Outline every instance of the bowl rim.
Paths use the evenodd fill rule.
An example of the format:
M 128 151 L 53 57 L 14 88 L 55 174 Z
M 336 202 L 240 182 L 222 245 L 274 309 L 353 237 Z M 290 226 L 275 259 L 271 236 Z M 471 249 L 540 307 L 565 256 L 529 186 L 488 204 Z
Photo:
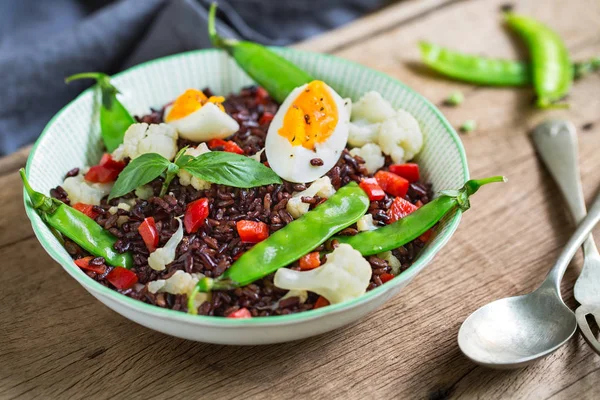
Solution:
M 109 297 L 116 302 L 137 312 L 164 319 L 196 325 L 223 328 L 254 327 L 284 325 L 303 323 L 315 319 L 340 313 L 359 306 L 397 287 L 407 283 L 431 261 L 434 257 L 447 243 L 456 230 L 461 219 L 462 212 L 458 209 L 449 222 L 445 231 L 436 244 L 426 248 L 412 265 L 394 279 L 354 299 L 313 310 L 309 310 L 293 314 L 243 319 L 234 319 L 222 317 L 195 315 L 155 306 L 129 297 L 107 287 L 81 273 L 74 263 L 66 266 L 59 260 L 62 258 L 54 244 L 49 242 L 38 232 L 42 225 L 48 229 L 42 219 L 35 220 L 33 216 L 38 214 L 31 206 L 24 188 L 23 197 L 26 211 L 36 237 L 46 252 L 86 289 L 99 295 Z M 452 139 L 458 151 L 465 180 L 470 178 L 465 150 L 459 136 L 440 110 L 422 95 L 398 80 L 382 72 L 349 60 L 332 55 L 282 47 L 270 47 L 280 54 L 300 53 L 315 57 L 322 57 L 349 64 L 355 68 L 366 69 L 395 85 L 400 85 L 405 90 L 416 96 L 433 114 L 443 126 Z M 217 49 L 199 49 L 175 54 L 144 62 L 111 76 L 112 79 L 117 79 L 123 75 L 134 74 L 150 65 L 188 56 L 224 52 Z M 58 111 L 48 122 L 32 148 L 25 167 L 28 175 L 39 145 L 57 119 L 80 98 L 95 90 L 94 84 Z

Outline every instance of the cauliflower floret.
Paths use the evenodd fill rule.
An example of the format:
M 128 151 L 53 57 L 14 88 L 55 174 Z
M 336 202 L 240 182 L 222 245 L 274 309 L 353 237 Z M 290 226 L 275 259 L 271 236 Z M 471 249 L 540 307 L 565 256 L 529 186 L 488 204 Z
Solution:
M 265 148 L 262 149 L 258 151 L 258 152 L 251 156 L 248 157 L 251 158 L 258 162 L 260 162 L 262 153 L 265 151 Z
M 357 227 L 359 231 L 367 231 L 374 230 L 378 228 L 374 223 L 372 214 L 364 214 L 357 222 Z
M 309 211 L 310 204 L 302 202 L 301 197 L 312 197 L 316 195 L 322 198 L 328 198 L 335 194 L 335 190 L 328 176 L 324 176 L 314 181 L 305 191 L 303 191 L 294 193 L 292 197 L 288 201 L 286 207 L 287 211 L 296 219 L 300 217 Z
M 394 275 L 396 275 L 400 273 L 401 267 L 401 262 L 393 255 L 392 251 L 387 251 L 377 255 L 377 257 L 387 261 Z
M 369 143 L 377 143 L 381 123 L 371 123 L 365 120 L 360 120 L 355 122 L 351 122 L 349 125 L 349 131 L 348 142 L 351 146 L 355 147 L 359 147 Z
M 395 163 L 403 163 L 412 159 L 421 149 L 423 145 L 423 136 L 418 123 L 412 115 L 403 110 L 397 110 L 395 115 L 382 123 L 379 133 L 378 142 L 384 154 L 389 155 Z
M 276 273 L 274 279 L 275 286 L 282 289 L 294 290 L 308 290 L 323 296 L 332 304 L 338 303 L 358 297 L 365 293 L 371 278 L 372 270 L 368 261 L 364 259 L 360 253 L 347 244 L 340 244 L 334 251 L 327 256 L 327 261 L 321 266 L 309 271 L 297 271 L 281 267 Z
M 169 278 L 165 280 L 161 279 L 147 283 L 147 287 L 149 292 L 154 294 L 162 292 L 173 294 L 185 294 L 189 296 L 200 279 L 204 278 L 204 274 L 196 273 L 190 274 L 180 270 L 178 270 Z M 210 301 L 211 293 L 198 293 L 193 301 L 196 308 L 206 301 Z
M 192 185 L 196 190 L 200 190 L 209 189 L 211 185 L 210 182 L 205 181 L 196 177 L 195 177 L 188 172 L 182 169 L 180 169 L 178 173 L 179 180 L 181 185 L 185 186 Z M 202 143 L 195 148 L 188 148 L 184 154 L 188 155 L 195 157 L 210 151 L 205 143 Z
M 375 91 L 371 91 L 364 94 L 352 107 L 352 121 L 365 120 L 371 123 L 382 122 L 394 116 L 395 112 L 391 104 L 381 96 L 379 92 Z
M 122 209 L 126 211 L 130 211 L 131 207 L 131 205 L 127 203 L 123 202 L 120 202 L 117 206 L 113 206 L 108 209 L 109 213 L 113 215 L 117 213 L 118 209 Z
M 82 172 L 79 175 L 66 178 L 61 186 L 67 193 L 71 204 L 82 203 L 93 205 L 99 205 L 102 198 L 110 193 L 113 183 L 92 183 L 85 180 Z
M 145 185 L 138 187 L 135 191 L 135 196 L 141 199 L 146 200 L 153 196 L 154 192 L 153 188 L 149 185 Z
M 111 154 L 115 160 L 122 160 L 127 157 L 133 159 L 143 154 L 150 153 L 157 153 L 172 161 L 178 151 L 177 144 L 178 134 L 175 128 L 167 124 L 155 124 L 137 123 L 131 125 L 125 133 L 123 143 Z
M 365 160 L 364 166 L 369 174 L 373 174 L 382 167 L 385 163 L 385 159 L 380 148 L 377 144 L 369 143 L 359 148 L 354 148 L 350 150 L 350 154 L 354 156 L 359 156 Z
M 148 259 L 148 265 L 153 269 L 157 271 L 161 271 L 165 269 L 167 265 L 174 261 L 176 253 L 176 249 L 183 238 L 183 226 L 180 219 L 178 218 L 179 227 L 169 240 L 167 242 L 164 247 L 156 249 L 155 251 L 151 253 Z

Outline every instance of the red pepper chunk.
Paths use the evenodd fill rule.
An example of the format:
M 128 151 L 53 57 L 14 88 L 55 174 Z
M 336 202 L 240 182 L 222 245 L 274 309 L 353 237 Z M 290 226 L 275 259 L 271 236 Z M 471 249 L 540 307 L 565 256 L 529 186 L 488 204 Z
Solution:
M 309 270 L 311 270 L 320 266 L 321 265 L 320 254 L 318 251 L 316 251 L 307 254 L 301 258 L 300 257 L 299 264 L 300 270 L 304 271 Z
M 223 151 L 239 154 L 244 154 L 244 153 L 243 149 L 238 146 L 235 142 L 231 141 L 226 141 L 222 139 L 212 139 L 208 142 L 208 146 L 211 150 L 212 149 L 219 147 L 223 147 Z
M 89 171 L 84 176 L 85 180 L 95 183 L 105 183 L 112 182 L 116 180 L 119 174 L 125 167 L 125 163 L 120 161 L 115 161 L 110 154 L 106 153 L 102 156 L 99 165 L 94 166 L 90 167 Z
M 259 124 L 262 125 L 264 125 L 271 122 L 273 120 L 274 116 L 275 115 L 269 112 L 264 112 L 259 120 Z
M 419 235 L 419 240 L 424 243 L 428 242 L 431 238 L 433 234 L 433 230 L 431 229 L 430 229 L 424 233 L 420 236 Z
M 393 274 L 385 273 L 381 275 L 380 276 L 380 281 L 381 279 L 382 283 L 385 283 L 393 279 L 394 277 L 394 275 Z
M 158 246 L 159 240 L 159 235 L 157 230 L 155 221 L 153 217 L 145 218 L 138 228 L 138 231 L 142 238 L 147 248 L 150 253 L 154 252 Z
M 366 193 L 371 201 L 377 200 L 381 200 L 385 197 L 385 193 L 375 178 L 366 178 L 361 181 L 359 185 Z
M 409 185 L 409 181 L 393 173 L 386 171 L 378 171 L 374 176 L 378 183 L 385 192 L 393 196 L 400 197 L 404 198 L 407 193 Z
M 104 153 L 99 163 L 99 165 L 107 168 L 116 170 L 121 171 L 126 167 L 125 162 L 121 161 L 117 161 L 112 158 L 111 154 L 107 153 Z
M 324 307 L 329 305 L 330 304 L 329 301 L 322 296 L 320 296 L 315 303 L 313 307 L 313 309 L 316 309 Z
M 91 256 L 86 257 L 75 260 L 74 261 L 77 266 L 82 269 L 85 270 L 94 272 L 98 274 L 102 274 L 106 272 L 106 265 L 103 264 L 98 266 L 88 264 L 90 263 L 90 261 L 95 257 Z
M 227 316 L 227 318 L 231 318 L 240 319 L 251 318 L 252 316 L 250 312 L 247 308 L 242 308 L 240 309 L 235 311 L 231 313 Z
M 394 164 L 389 167 L 389 171 L 400 176 L 404 178 L 410 182 L 415 182 L 419 181 L 420 177 L 420 173 L 419 166 L 415 163 L 406 163 L 404 164 Z
M 410 214 L 419 208 L 418 207 L 406 200 L 400 197 L 396 197 L 392 203 L 388 212 L 390 218 L 388 221 L 390 224 Z
M 72 207 L 79 211 L 91 218 L 94 219 L 100 214 L 94 210 L 94 206 L 92 205 L 87 204 L 83 203 L 75 203 Z
M 246 243 L 257 243 L 262 241 L 266 239 L 269 235 L 269 229 L 266 223 L 246 220 L 241 220 L 236 223 L 236 227 L 239 235 L 242 241 Z
M 118 289 L 123 290 L 127 289 L 131 287 L 138 282 L 138 277 L 136 273 L 125 268 L 121 267 L 115 267 L 107 274 L 106 278 L 112 285 Z
M 186 210 L 184 218 L 184 224 L 186 231 L 188 234 L 197 232 L 204 223 L 209 214 L 209 202 L 207 198 L 202 198 L 188 204 Z
M 258 87 L 256 90 L 256 102 L 259 104 L 266 104 L 267 100 L 269 96 L 267 91 L 263 88 L 262 87 Z

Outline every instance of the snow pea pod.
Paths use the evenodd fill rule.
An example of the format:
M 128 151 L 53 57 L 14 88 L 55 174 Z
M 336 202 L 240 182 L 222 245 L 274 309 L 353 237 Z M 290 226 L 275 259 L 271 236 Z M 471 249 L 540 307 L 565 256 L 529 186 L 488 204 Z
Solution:
M 113 266 L 120 266 L 129 269 L 133 266 L 133 260 L 130 253 L 118 253 L 113 247 L 117 239 L 93 220 L 81 212 L 56 199 L 44 195 L 32 189 L 27 179 L 24 169 L 19 170 L 24 186 L 33 208 L 37 210 L 43 220 L 52 228 L 72 240 L 95 257 L 103 257 L 107 263 Z
M 217 4 L 212 3 L 209 13 L 208 26 L 209 36 L 214 46 L 224 50 L 231 56 L 245 72 L 267 91 L 276 102 L 282 103 L 294 88 L 310 82 L 314 80 L 310 75 L 287 60 L 261 45 L 253 42 L 222 38 L 217 34 L 215 26 L 215 19 Z
M 573 81 L 573 70 L 568 52 L 564 43 L 558 34 L 545 25 L 531 18 L 511 13 L 506 13 L 505 18 L 508 26 L 520 35 L 527 45 L 530 53 L 532 68 L 532 78 L 537 97 L 537 105 L 541 108 L 551 107 L 568 93 Z
M 486 58 L 479 56 L 457 52 L 428 42 L 419 42 L 423 62 L 436 72 L 461 81 L 469 82 L 481 85 L 500 86 L 523 86 L 531 83 L 531 77 L 530 68 L 527 63 L 508 60 Z
M 123 141 L 125 131 L 136 121 L 118 99 L 116 96 L 119 92 L 110 82 L 110 77 L 104 73 L 92 72 L 72 75 L 64 80 L 68 83 L 74 80 L 90 78 L 96 80 L 101 92 L 100 124 L 102 138 L 108 152 L 113 152 Z
M 204 292 L 212 290 L 226 290 L 246 285 L 271 273 L 282 267 L 288 265 L 316 248 L 337 232 L 355 223 L 368 209 L 370 202 L 368 196 L 354 181 L 338 190 L 335 194 L 323 203 L 274 233 L 242 255 L 232 266 L 216 279 L 208 278 L 201 279 L 197 285 L 198 290 Z
M 459 191 L 445 191 L 438 197 L 407 216 L 389 225 L 370 231 L 366 231 L 353 236 L 337 236 L 333 238 L 341 243 L 347 243 L 360 252 L 363 256 L 367 256 L 398 248 L 417 238 L 431 228 L 450 212 L 457 208 L 463 212 L 470 208 L 469 197 L 476 192 L 483 185 L 494 182 L 505 182 L 505 177 L 497 176 L 484 179 L 467 181 Z

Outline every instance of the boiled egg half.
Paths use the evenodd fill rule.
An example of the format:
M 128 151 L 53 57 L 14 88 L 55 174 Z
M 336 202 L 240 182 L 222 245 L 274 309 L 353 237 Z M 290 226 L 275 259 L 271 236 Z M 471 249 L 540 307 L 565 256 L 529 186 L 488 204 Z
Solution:
M 288 96 L 280 107 L 270 125 L 266 139 L 265 151 L 270 167 L 283 179 L 297 183 L 311 182 L 324 175 L 337 163 L 348 140 L 349 120 L 349 113 L 342 98 L 330 87 L 322 81 L 313 81 L 293 90 Z
M 165 122 L 176 128 L 179 134 L 179 137 L 197 142 L 203 142 L 213 139 L 221 139 L 229 136 L 239 130 L 239 124 L 230 116 L 226 113 L 222 103 L 225 99 L 220 96 L 215 96 L 207 97 L 202 91 L 194 89 L 188 89 L 173 102 L 174 103 L 165 109 Z

